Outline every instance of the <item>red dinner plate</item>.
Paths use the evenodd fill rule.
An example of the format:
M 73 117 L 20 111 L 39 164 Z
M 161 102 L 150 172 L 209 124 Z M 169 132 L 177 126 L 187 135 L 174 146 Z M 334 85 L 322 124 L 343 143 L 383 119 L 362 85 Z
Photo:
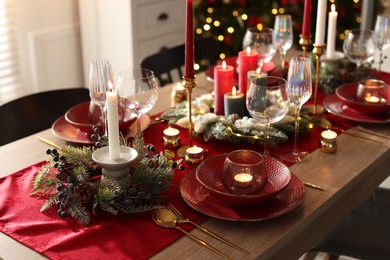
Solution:
M 238 74 L 236 69 L 237 65 L 237 58 L 236 56 L 234 57 L 230 57 L 225 59 L 224 61 L 226 61 L 226 64 L 234 67 L 234 84 L 237 85 L 238 83 Z M 273 71 L 276 67 L 276 66 L 271 60 L 269 63 L 265 63 L 263 66 L 262 71 L 265 72 L 272 74 L 271 71 Z M 205 72 L 208 80 L 212 82 L 213 82 L 214 78 L 214 67 L 216 66 L 210 66 Z M 218 60 L 218 64 L 222 64 L 222 60 L 220 60 L 219 62 Z
M 204 187 L 198 182 L 194 173 L 189 171 L 183 178 L 180 185 L 180 191 L 183 198 L 187 204 L 196 210 L 206 215 L 216 218 L 234 221 L 260 221 L 275 218 L 281 216 L 290 212 L 303 203 L 305 194 L 305 190 L 303 182 L 298 177 L 292 173 L 289 185 L 277 196 L 261 204 L 241 206 L 230 204 L 216 198 Z
M 349 107 L 335 94 L 330 95 L 326 96 L 323 103 L 325 108 L 328 112 L 336 115 L 343 118 L 354 121 L 364 123 L 372 123 L 381 124 L 390 122 L 390 113 L 385 114 L 381 114 L 377 116 L 370 115 L 361 113 Z
M 92 145 L 95 141 L 90 138 L 90 133 L 81 131 L 81 130 L 70 123 L 66 121 L 65 116 L 62 116 L 53 123 L 52 128 L 52 133 L 58 138 L 71 143 Z M 144 131 L 150 124 L 150 117 L 145 114 L 140 116 L 141 131 Z M 135 121 L 128 129 L 125 137 L 129 138 L 135 134 L 138 128 Z

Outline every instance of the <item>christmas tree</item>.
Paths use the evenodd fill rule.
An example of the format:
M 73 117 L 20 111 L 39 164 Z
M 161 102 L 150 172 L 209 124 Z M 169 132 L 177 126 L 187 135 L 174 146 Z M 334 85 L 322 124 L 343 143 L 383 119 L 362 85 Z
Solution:
M 293 17 L 294 45 L 298 48 L 299 37 L 302 27 L 304 0 L 274 0 L 270 1 L 266 0 L 199 0 L 195 2 L 196 36 L 201 37 L 212 35 L 219 43 L 219 58 L 222 59 L 231 56 L 235 56 L 242 48 L 242 40 L 247 27 L 261 26 L 273 28 L 275 16 L 279 14 L 289 14 Z M 337 31 L 337 47 L 340 51 L 345 35 L 345 31 L 352 28 L 359 28 L 361 20 L 361 0 L 347 0 L 343 1 L 329 0 L 327 7 L 329 12 L 331 4 L 335 4 L 338 12 Z M 312 5 L 311 27 L 312 41 L 314 41 L 316 23 L 317 1 L 313 0 Z M 380 8 L 376 5 L 376 11 Z

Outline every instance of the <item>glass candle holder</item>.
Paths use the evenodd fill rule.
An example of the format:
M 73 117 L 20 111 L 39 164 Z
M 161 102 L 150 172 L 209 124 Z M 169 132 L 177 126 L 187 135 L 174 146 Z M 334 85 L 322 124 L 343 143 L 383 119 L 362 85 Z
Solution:
M 326 153 L 335 153 L 337 150 L 337 133 L 333 131 L 329 130 L 328 130 L 321 132 L 320 147 L 320 151 Z
M 386 88 L 386 84 L 384 81 L 373 79 L 368 79 L 359 82 L 356 95 L 356 100 L 360 102 L 372 104 L 384 104 L 388 103 L 388 100 Z
M 223 184 L 228 190 L 234 194 L 245 195 L 253 194 L 259 192 L 263 188 L 267 181 L 267 174 L 265 170 L 264 160 L 262 155 L 256 152 L 249 150 L 238 150 L 232 152 L 227 155 L 223 168 L 222 173 L 222 180 Z
M 197 146 L 194 146 L 187 148 L 186 151 L 185 159 L 187 163 L 195 164 L 200 162 L 203 161 L 204 156 L 204 152 L 203 148 Z
M 163 142 L 164 146 L 172 146 L 173 148 L 177 148 L 180 144 L 180 132 L 178 129 L 170 127 L 169 127 L 163 131 Z

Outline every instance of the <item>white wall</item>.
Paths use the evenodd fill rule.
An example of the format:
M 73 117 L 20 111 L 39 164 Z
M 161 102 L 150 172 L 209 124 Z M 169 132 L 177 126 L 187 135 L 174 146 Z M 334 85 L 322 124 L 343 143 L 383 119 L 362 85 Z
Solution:
M 78 18 L 78 5 L 77 0 L 14 0 L 17 29 L 17 37 L 24 94 L 62 88 L 67 88 L 83 86 L 83 77 Z

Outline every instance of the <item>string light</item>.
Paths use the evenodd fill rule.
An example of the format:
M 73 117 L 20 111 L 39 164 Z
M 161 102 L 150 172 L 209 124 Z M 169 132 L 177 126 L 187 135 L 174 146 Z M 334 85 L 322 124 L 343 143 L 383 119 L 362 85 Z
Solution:
M 275 8 L 274 8 L 271 10 L 272 14 L 276 15 L 278 12 L 279 11 Z
M 242 14 L 241 16 L 242 20 L 247 20 L 248 19 L 248 15 L 246 14 Z
M 211 27 L 210 26 L 209 24 L 205 24 L 203 27 L 203 28 L 205 31 L 209 31 Z
M 340 33 L 339 36 L 340 40 L 344 40 L 346 36 L 344 33 Z
M 227 30 L 227 32 L 232 34 L 233 32 L 234 34 L 234 28 L 232 27 L 228 27 Z
M 232 13 L 233 16 L 237 17 L 239 14 L 237 10 L 234 10 Z
M 213 14 L 213 9 L 214 8 L 211 7 L 207 8 L 207 12 L 211 14 L 212 12 Z
M 356 20 L 357 23 L 361 23 L 362 22 L 362 18 L 361 17 L 357 17 Z
M 221 26 L 220 25 L 220 22 L 217 20 L 214 21 L 214 26 L 217 27 Z
M 196 31 L 196 33 L 200 35 L 201 33 L 202 35 L 203 30 L 201 28 L 197 28 Z
M 218 35 L 217 39 L 219 40 L 217 41 L 223 41 L 224 40 L 224 36 L 222 35 Z
M 286 11 L 285 10 L 284 8 L 279 8 L 279 13 L 282 14 Z
M 212 22 L 212 18 L 211 17 L 207 17 L 206 20 L 207 23 L 211 23 Z
M 263 24 L 260 23 L 256 25 L 257 29 L 260 31 L 264 30 L 263 29 Z
M 226 55 L 224 53 L 220 53 L 219 56 L 219 57 L 221 60 L 225 59 Z

